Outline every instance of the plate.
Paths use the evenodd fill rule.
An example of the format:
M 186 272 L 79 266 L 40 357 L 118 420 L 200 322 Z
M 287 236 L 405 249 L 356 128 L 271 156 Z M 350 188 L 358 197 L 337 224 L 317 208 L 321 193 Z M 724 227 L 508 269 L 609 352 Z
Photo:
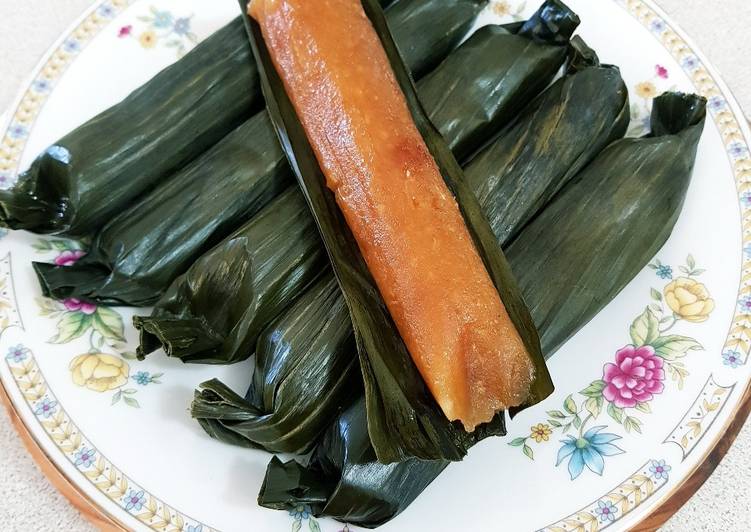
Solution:
M 748 413 L 751 334 L 751 165 L 748 127 L 727 88 L 687 38 L 648 0 L 569 0 L 582 19 L 581 33 L 599 52 L 603 62 L 619 64 L 631 92 L 632 135 L 644 132 L 652 98 L 668 88 L 701 93 L 708 98 L 709 115 L 686 205 L 669 242 L 621 294 L 549 361 L 558 391 L 553 396 L 514 419 L 508 437 L 482 442 L 463 463 L 450 466 L 407 511 L 381 530 L 622 530 L 657 526 L 696 490 L 724 453 Z M 269 457 L 266 453 L 235 448 L 210 440 L 188 414 L 187 407 L 197 384 L 215 376 L 242 392 L 251 378 L 249 362 L 229 367 L 185 366 L 160 354 L 140 363 L 127 353 L 136 345 L 130 310 L 42 299 L 29 262 L 36 260 L 72 263 L 82 252 L 70 241 L 16 232 L 2 234 L 0 245 L 0 374 L 5 400 L 34 455 L 68 496 L 101 524 L 140 530 L 186 530 L 341 531 L 355 528 L 312 516 L 304 506 L 288 513 L 259 508 L 255 500 Z M 0 184 L 7 187 L 36 154 L 72 128 L 117 101 L 237 14 L 234 0 L 109 0 L 96 2 L 54 46 L 26 84 L 0 130 Z M 636 356 L 632 345 L 644 329 L 650 331 L 654 353 L 664 361 L 665 374 L 653 376 L 653 394 L 635 409 L 605 398 L 609 363 Z M 517 0 L 493 0 L 481 21 L 522 19 L 537 6 Z M 75 369 L 86 359 L 117 376 L 106 380 L 91 379 L 80 386 L 74 382 Z M 678 277 L 694 296 L 713 305 L 676 306 L 676 281 Z M 575 442 L 587 439 L 593 452 L 584 454 Z M 645 309 L 662 320 L 655 329 Z M 115 350 L 110 345 L 124 342 L 131 347 Z

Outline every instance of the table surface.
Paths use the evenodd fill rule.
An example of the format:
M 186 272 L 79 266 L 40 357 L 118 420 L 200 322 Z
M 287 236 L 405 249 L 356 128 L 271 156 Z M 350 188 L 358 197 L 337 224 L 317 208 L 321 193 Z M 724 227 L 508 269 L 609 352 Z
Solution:
M 88 531 L 94 529 L 46 479 L 29 456 L 11 425 L 6 412 L 0 407 L 0 522 L 4 531 Z M 655 0 L 690 35 L 721 73 L 747 113 L 751 117 L 751 63 L 747 56 L 750 49 L 746 29 L 751 20 L 751 3 L 746 0 L 727 0 L 709 3 L 704 0 Z M 92 0 L 0 0 L 0 111 L 9 106 L 20 85 L 49 46 L 89 4 Z M 751 482 L 751 423 L 747 423 L 726 457 L 703 487 L 662 529 L 667 532 L 718 531 L 751 530 L 751 499 L 748 495 Z

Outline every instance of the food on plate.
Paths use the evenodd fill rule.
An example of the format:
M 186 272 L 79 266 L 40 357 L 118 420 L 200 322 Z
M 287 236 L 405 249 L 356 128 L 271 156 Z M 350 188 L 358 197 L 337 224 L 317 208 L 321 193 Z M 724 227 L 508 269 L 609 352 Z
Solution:
M 610 301 L 644 267 L 672 232 L 690 181 L 697 147 L 705 118 L 705 100 L 699 96 L 668 93 L 655 99 L 652 115 L 652 133 L 640 139 L 625 139 L 614 142 L 572 181 L 516 240 L 508 249 L 509 262 L 516 273 L 539 330 L 542 348 L 548 358 Z M 370 443 L 364 399 L 360 399 L 335 420 L 313 453 L 308 466 L 272 458 L 259 497 L 259 505 L 285 510 L 301 504 L 309 505 L 316 516 L 329 516 L 358 526 L 375 527 L 393 518 L 406 508 L 451 463 L 445 460 L 425 461 L 411 459 L 395 464 L 380 464 Z M 556 224 L 562 225 L 562 231 L 549 231 Z M 576 298 L 571 297 L 571 287 L 576 287 Z M 560 278 L 562 282 L 549 284 L 550 280 Z M 603 230 L 593 234 L 593 226 Z M 613 267 L 623 261 L 624 267 Z
M 311 440 L 331 422 L 323 416 L 312 419 L 306 417 L 314 403 L 318 413 L 325 409 L 333 413 L 350 404 L 345 398 L 358 397 L 360 386 L 352 386 L 359 369 L 352 356 L 356 349 L 349 314 L 332 272 L 328 268 L 305 295 L 262 332 L 255 348 L 255 370 L 246 401 L 220 383 L 207 383 L 193 401 L 193 414 L 213 437 L 226 441 L 235 441 L 240 434 L 248 440 L 244 445 L 259 444 L 257 426 L 274 418 L 284 419 L 292 432 L 296 423 L 304 424 Z M 567 168 L 580 166 L 582 157 L 588 160 L 604 147 L 603 136 L 614 140 L 625 132 L 628 120 L 625 86 L 615 68 L 583 65 L 580 72 L 571 74 L 545 91 L 537 101 L 464 169 L 476 193 L 483 191 L 480 204 L 493 227 L 502 219 L 509 228 L 498 235 L 499 244 L 504 245 L 525 226 L 527 219 L 517 215 L 519 205 L 540 209 L 561 186 L 560 179 L 573 173 Z M 511 171 L 493 179 L 491 188 L 478 176 L 492 167 L 490 161 L 509 150 L 517 157 L 504 157 L 504 163 Z M 545 130 L 547 142 L 530 150 L 512 149 L 519 137 L 528 137 L 527 130 Z M 496 204 L 497 190 L 519 190 L 512 201 Z M 580 117 L 582 100 L 575 96 L 579 92 L 590 107 L 585 117 Z M 339 370 L 327 373 L 321 368 L 332 367 L 345 368 L 348 378 Z M 581 129 L 576 139 L 569 138 L 574 125 Z M 284 452 L 295 452 L 290 449 L 277 449 Z
M 258 74 L 240 23 L 231 23 L 197 46 L 182 59 L 158 74 L 119 103 L 81 125 L 46 149 L 19 178 L 14 187 L 0 192 L 0 223 L 10 228 L 78 237 L 90 236 L 117 215 L 141 194 L 205 151 L 263 106 Z
M 377 4 L 355 0 L 335 0 L 315 5 L 298 0 L 252 1 L 248 12 L 258 20 L 248 25 L 271 116 L 317 222 L 352 317 L 366 389 L 369 429 L 379 461 L 394 462 L 408 457 L 461 459 L 474 442 L 501 431 L 503 408 L 534 405 L 552 392 L 552 384 L 541 354 L 534 327 L 506 261 L 452 153 L 424 113 Z
M 267 256 L 268 248 L 259 247 L 264 265 L 275 264 L 275 277 L 257 275 L 253 263 L 259 260 L 253 242 L 262 242 L 271 236 L 255 234 L 268 225 L 273 229 L 274 221 L 284 215 L 270 207 L 259 226 L 253 219 L 211 251 L 211 259 L 203 259 L 193 264 L 187 273 L 177 278 L 167 292 L 158 302 L 151 316 L 137 319 L 136 326 L 142 331 L 139 353 L 143 356 L 161 347 L 170 355 L 189 362 L 231 363 L 252 355 L 258 332 L 275 317 L 266 312 L 265 301 L 275 306 L 287 305 L 301 295 L 299 289 L 320 273 L 318 262 L 311 257 L 307 262 L 298 264 L 299 258 L 323 252 L 317 233 L 306 242 L 276 234 L 276 255 Z M 509 40 L 500 39 L 497 31 L 486 31 L 464 43 L 428 77 L 418 83 L 420 98 L 427 111 L 443 106 L 451 110 L 434 119 L 434 124 L 449 142 L 457 146 L 466 144 L 465 139 L 470 136 L 476 139 L 479 147 L 488 139 L 477 134 L 478 128 L 485 128 L 486 120 L 504 126 L 495 119 L 496 112 L 508 116 L 513 106 L 531 101 L 537 94 L 526 90 L 532 84 L 525 78 L 539 74 L 539 62 L 549 64 L 548 55 L 522 46 L 530 56 L 507 52 Z M 232 255 L 233 272 L 242 272 L 242 289 L 226 291 L 225 253 Z M 236 321 L 226 319 L 209 297 L 213 293 L 223 293 L 222 306 L 234 306 L 248 311 L 233 314 Z M 315 226 L 301 193 L 287 195 L 284 201 L 295 203 L 281 208 L 304 211 L 310 225 Z M 531 19 L 542 25 L 554 20 L 559 12 L 545 3 Z M 440 90 L 450 80 L 458 80 L 474 95 L 467 100 L 461 91 L 452 89 L 444 94 Z M 475 68 L 475 64 L 487 64 L 494 60 L 504 68 L 495 67 L 493 76 Z M 450 59 L 459 52 L 467 60 L 461 62 Z M 550 64 L 551 71 L 559 69 L 564 58 L 560 57 L 556 67 Z M 237 238 L 246 239 L 247 245 L 238 247 Z M 277 225 L 280 232 L 287 227 L 283 220 Z M 283 264 L 290 266 L 283 282 Z M 512 35 L 515 40 L 528 41 L 527 37 Z M 560 17 L 569 12 L 568 8 L 562 7 Z M 470 47 L 472 53 L 467 53 L 464 47 Z
M 76 238 L 90 237 L 137 200 L 141 194 L 162 182 L 187 163 L 199 156 L 262 108 L 263 102 L 257 71 L 241 21 L 237 19 L 198 45 L 189 53 L 117 104 L 94 117 L 57 141 L 36 159 L 12 189 L 0 190 L 0 225 L 40 233 L 54 233 Z M 436 66 L 464 36 L 487 0 L 389 0 L 380 3 L 389 6 L 387 18 L 407 64 L 414 73 L 421 74 Z
M 516 121 L 499 139 L 473 159 L 466 172 L 467 179 L 483 207 L 496 237 L 501 243 L 511 239 L 557 192 L 607 145 L 623 136 L 628 128 L 630 111 L 627 89 L 617 68 L 612 66 L 591 66 L 559 79 L 522 112 Z
M 545 344 L 555 350 L 578 329 L 571 324 L 587 323 L 648 263 L 669 237 L 682 207 L 690 182 L 698 144 L 705 121 L 705 99 L 697 95 L 666 93 L 653 100 L 650 133 L 640 138 L 625 138 L 613 143 L 597 156 L 518 237 L 508 248 L 509 259 L 522 264 L 528 272 L 551 270 L 557 272 L 543 283 L 519 270 L 517 276 L 536 322 L 541 329 Z M 550 251 L 549 256 L 534 255 L 528 243 L 532 241 L 540 242 Z

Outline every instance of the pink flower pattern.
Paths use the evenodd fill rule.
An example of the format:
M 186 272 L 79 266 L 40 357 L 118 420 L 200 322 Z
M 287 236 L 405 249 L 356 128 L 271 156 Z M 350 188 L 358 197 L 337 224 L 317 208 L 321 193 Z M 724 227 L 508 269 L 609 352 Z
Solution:
M 620 408 L 633 408 L 639 403 L 651 401 L 655 394 L 663 393 L 665 374 L 663 367 L 664 363 L 663 359 L 656 355 L 653 346 L 647 345 L 636 348 L 631 344 L 617 351 L 615 363 L 607 363 L 603 369 L 603 380 L 606 384 L 603 393 L 605 399 Z
M 54 259 L 54 263 L 58 266 L 69 266 L 75 263 L 81 258 L 86 255 L 86 252 L 82 250 L 65 250 L 58 256 Z
M 88 302 L 82 301 L 76 298 L 68 298 L 63 301 L 64 306 L 68 311 L 75 312 L 82 312 L 83 314 L 90 315 L 95 313 L 97 309 L 96 305 Z

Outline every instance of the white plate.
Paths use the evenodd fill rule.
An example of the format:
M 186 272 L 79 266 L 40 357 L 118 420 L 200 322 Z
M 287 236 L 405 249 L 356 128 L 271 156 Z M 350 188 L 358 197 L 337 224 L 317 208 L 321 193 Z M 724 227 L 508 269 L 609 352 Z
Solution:
M 749 382 L 751 246 L 748 227 L 751 204 L 749 132 L 735 101 L 702 56 L 650 1 L 641 0 L 569 0 L 582 19 L 581 33 L 607 63 L 619 64 L 631 91 L 633 122 L 640 125 L 648 114 L 652 94 L 674 88 L 706 95 L 710 111 L 686 205 L 671 239 L 649 266 L 620 295 L 549 362 L 558 389 L 554 396 L 513 420 L 508 438 L 488 440 L 477 446 L 463 463 L 451 466 L 404 513 L 381 530 L 572 530 L 627 529 L 641 522 L 674 494 L 720 440 L 739 407 Z M 291 514 L 258 508 L 256 497 L 269 456 L 262 452 L 234 448 L 209 439 L 190 418 L 186 408 L 198 383 L 215 376 L 243 392 L 251 373 L 249 363 L 224 368 L 187 366 L 158 354 L 143 362 L 123 359 L 105 344 L 100 350 L 118 357 L 124 379 L 102 392 L 75 385 L 68 365 L 104 336 L 113 339 L 123 333 L 132 349 L 135 342 L 130 310 L 66 306 L 41 299 L 29 262 L 71 258 L 70 243 L 19 232 L 4 235 L 0 243 L 0 378 L 13 406 L 39 447 L 81 493 L 115 521 L 129 528 L 168 530 L 342 530 L 342 523 L 310 517 L 305 510 Z M 24 88 L 0 132 L 0 181 L 10 182 L 46 145 L 122 97 L 237 14 L 235 0 L 98 1 L 55 45 Z M 597 384 L 617 351 L 631 343 L 628 329 L 650 303 L 666 309 L 670 279 L 682 276 L 704 286 L 716 305 L 703 322 L 690 315 L 662 326 L 684 339 L 671 345 L 675 357 L 667 360 L 663 391 L 647 402 L 649 408 L 618 410 L 597 407 Z M 591 440 L 595 430 L 608 435 L 602 465 L 593 460 L 578 472 L 576 452 L 556 464 L 564 442 L 563 427 L 577 416 L 584 428 L 571 427 L 568 433 Z M 533 3 L 493 1 L 485 19 L 523 17 L 532 11 Z M 68 341 L 65 336 L 95 312 L 106 326 L 83 325 L 84 334 Z

